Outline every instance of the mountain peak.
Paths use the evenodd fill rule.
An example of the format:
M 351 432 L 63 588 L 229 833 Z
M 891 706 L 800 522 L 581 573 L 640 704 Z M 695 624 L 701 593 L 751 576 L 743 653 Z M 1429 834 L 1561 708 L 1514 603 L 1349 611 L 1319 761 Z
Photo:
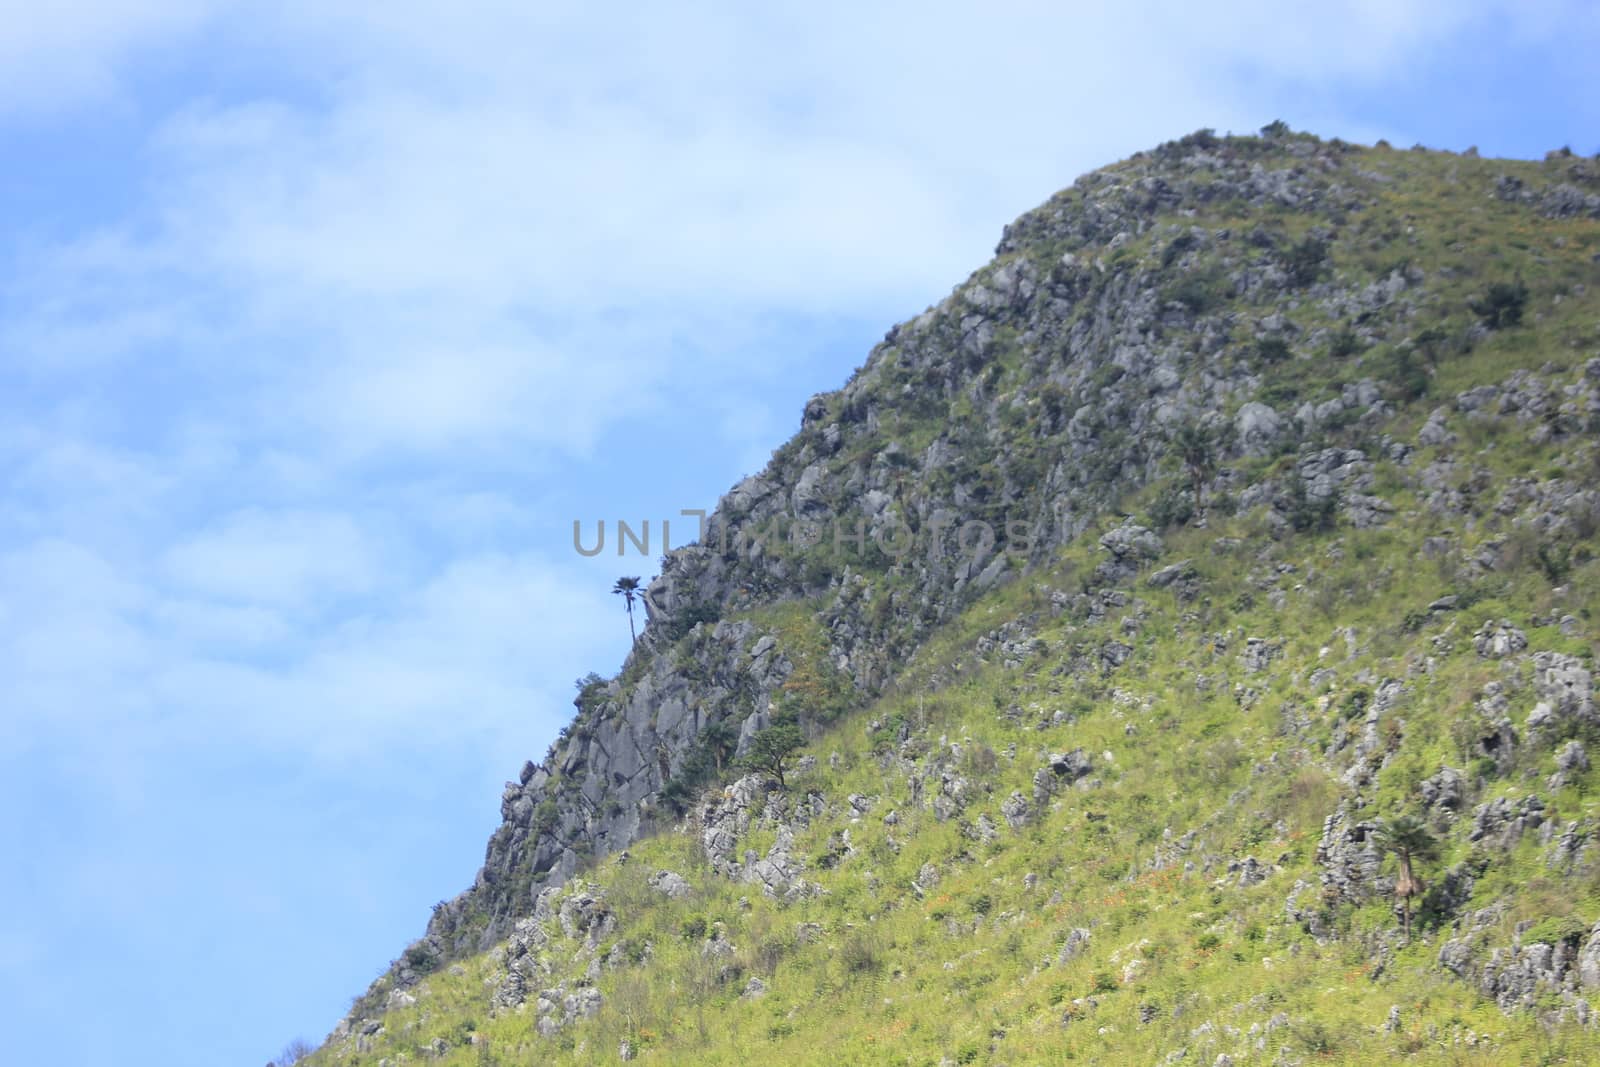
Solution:
M 358 1003 L 320 1057 L 354 1064 L 410 1047 L 588 1058 L 730 1059 L 754 1034 L 787 1060 L 901 1048 L 959 1063 L 1045 1050 L 1119 1060 L 1197 1054 L 1221 1062 L 1252 1048 L 1399 1055 L 1408 1033 L 1447 1024 L 1446 1043 L 1524 1049 L 1535 1019 L 1588 1019 L 1590 879 L 1588 598 L 1600 574 L 1587 543 L 1600 521 L 1600 341 L 1595 332 L 1600 163 L 1558 153 L 1540 164 L 1320 140 L 1274 123 L 1252 138 L 1198 132 L 1083 177 L 1006 228 L 994 257 L 939 304 L 889 330 L 848 384 L 806 402 L 800 432 L 720 501 L 695 544 L 671 551 L 642 595 L 649 620 L 620 675 L 583 686 L 574 719 L 547 756 L 508 784 L 482 871 Z M 1537 905 L 1562 912 L 1542 955 L 1521 919 Z M 1332 982 L 1351 1003 L 1323 1022 L 1311 990 Z M 1515 883 L 1535 868 L 1548 887 L 1539 905 Z M 1409 1005 L 1359 1025 L 1385 997 Z

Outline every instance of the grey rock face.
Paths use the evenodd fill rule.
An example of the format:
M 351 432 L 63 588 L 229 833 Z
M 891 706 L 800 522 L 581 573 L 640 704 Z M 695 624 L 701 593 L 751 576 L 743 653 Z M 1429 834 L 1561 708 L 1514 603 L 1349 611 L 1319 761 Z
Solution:
M 1527 648 L 1528 642 L 1525 634 L 1505 619 L 1496 624 L 1493 620 L 1487 620 L 1473 636 L 1473 646 L 1478 655 L 1485 658 L 1502 658 L 1519 653 Z
M 1349 786 L 1358 787 L 1365 785 L 1386 762 L 1391 754 L 1379 728 L 1384 715 L 1396 707 L 1404 694 L 1406 688 L 1398 680 L 1387 680 L 1378 686 L 1355 735 L 1353 759 L 1342 778 Z M 1335 743 L 1341 748 L 1343 743 Z
M 1297 880 L 1285 900 L 1285 914 L 1288 920 L 1298 924 L 1320 943 L 1326 941 L 1331 934 L 1327 909 L 1322 906 L 1322 889 L 1303 880 Z
M 1067 753 L 1050 755 L 1045 766 L 1034 773 L 1033 780 L 1034 803 L 1040 804 L 1058 791 L 1087 776 L 1092 771 L 1093 761 L 1084 749 L 1079 748 Z
M 757 859 L 747 857 L 745 868 L 745 880 L 760 884 L 765 895 L 790 899 L 797 895 L 794 891 L 800 886 L 800 875 L 804 868 L 803 862 L 793 855 L 793 832 L 786 824 L 779 828 L 777 839 L 765 857 Z
M 1553 843 L 1548 851 L 1546 862 L 1547 867 L 1568 873 L 1585 860 L 1589 835 L 1578 821 L 1569 821 L 1558 839 Z
M 669 870 L 662 870 L 651 876 L 647 884 L 653 889 L 671 899 L 680 899 L 689 895 L 692 891 L 690 884 L 680 875 Z
M 592 1017 L 598 1013 L 603 1003 L 603 996 L 598 990 L 588 986 L 583 986 L 570 991 L 564 982 L 554 987 L 541 991 L 536 1001 L 537 1020 L 534 1027 L 541 1036 L 552 1037 L 579 1019 Z
M 813 888 L 801 878 L 805 862 L 793 854 L 793 822 L 807 822 L 813 810 L 824 803 L 819 794 L 811 794 L 791 806 L 791 797 L 781 792 L 768 789 L 765 777 L 753 774 L 741 777 L 717 796 L 709 796 L 698 812 L 701 844 L 712 870 L 732 880 L 760 885 L 765 894 L 787 900 L 800 899 Z M 747 849 L 740 859 L 739 843 L 756 823 L 776 827 L 777 837 L 765 857 Z M 849 852 L 847 841 L 842 851 Z
M 1256 885 L 1264 881 L 1271 874 L 1271 868 L 1263 864 L 1254 856 L 1250 856 L 1241 861 L 1230 862 L 1228 872 L 1238 887 L 1245 888 Z
M 1479 989 L 1486 996 L 1492 998 L 1504 1012 L 1530 1007 L 1541 989 L 1557 992 L 1565 988 L 1576 954 L 1572 946 L 1565 942 L 1555 945 L 1537 942 L 1516 948 L 1497 948 L 1493 950 L 1480 978 Z
M 1296 461 L 1296 471 L 1305 483 L 1307 494 L 1312 500 L 1321 500 L 1339 491 L 1366 490 L 1373 485 L 1372 464 L 1366 453 L 1358 449 L 1327 448 L 1304 453 Z
M 1553 792 L 1562 788 L 1571 780 L 1590 768 L 1590 762 L 1585 748 L 1579 740 L 1568 741 L 1557 753 L 1556 760 L 1557 771 L 1547 781 L 1548 788 Z
M 490 840 L 484 867 L 473 889 L 437 911 L 428 929 L 449 955 L 483 948 L 507 935 L 518 917 L 529 912 L 539 889 L 564 883 L 579 867 L 577 844 L 593 856 L 625 847 L 637 835 L 661 788 L 683 763 L 700 732 L 713 720 L 742 717 L 752 702 L 763 708 L 793 667 L 770 635 L 759 634 L 747 623 L 719 623 L 697 627 L 690 655 L 710 676 L 727 678 L 729 684 L 705 687 L 691 700 L 695 684 L 675 666 L 671 657 L 649 657 L 647 669 L 628 693 L 613 681 L 594 693 L 561 744 L 543 764 L 525 764 L 517 782 L 508 784 L 502 802 L 503 823 Z M 668 590 L 657 589 L 655 611 L 664 612 L 672 597 Z M 464 921 L 473 913 L 488 914 L 488 925 Z M 642 636 L 637 655 L 648 655 L 649 640 Z M 763 491 L 754 483 L 743 486 L 748 495 Z
M 1424 807 L 1433 812 L 1454 814 L 1461 810 L 1465 802 L 1467 790 L 1467 782 L 1462 772 L 1453 768 L 1445 767 L 1422 782 L 1419 791 Z
M 1579 985 L 1586 991 L 1600 990 L 1600 921 L 1590 931 L 1586 942 L 1578 957 L 1577 970 Z
M 1441 947 L 1437 957 L 1440 964 L 1461 978 L 1466 978 L 1471 967 L 1473 952 L 1470 942 L 1466 939 L 1452 939 L 1445 942 Z
M 1445 424 L 1448 412 L 1443 408 L 1436 408 L 1418 434 L 1418 443 L 1425 447 L 1454 444 L 1457 436 L 1449 431 Z
M 1478 806 L 1472 813 L 1473 824 L 1468 833 L 1468 840 L 1474 842 L 1480 841 L 1506 849 L 1513 847 L 1527 830 L 1536 829 L 1544 823 L 1545 802 L 1537 796 L 1528 796 L 1516 801 L 1502 797 Z
M 1251 401 L 1241 406 L 1235 418 L 1235 433 L 1245 452 L 1250 455 L 1264 455 L 1270 453 L 1276 446 L 1282 435 L 1283 420 L 1271 406 L 1255 401 Z
M 1069 962 L 1087 948 L 1091 939 L 1090 931 L 1083 928 L 1073 928 L 1068 934 L 1058 955 L 1058 962 L 1062 964 Z
M 1092 759 L 1083 748 L 1078 748 L 1064 754 L 1053 754 L 1048 758 L 1047 769 L 1059 781 L 1074 781 L 1089 774 L 1093 767 Z
M 1160 537 L 1145 527 L 1130 523 L 1126 523 L 1106 533 L 1100 540 L 1101 546 L 1119 560 L 1147 561 L 1159 557 L 1164 548 Z
M 1505 712 L 1511 705 L 1504 686 L 1501 682 L 1490 682 L 1485 686 L 1476 708 L 1489 720 L 1488 726 L 1471 743 L 1476 755 L 1492 760 L 1499 772 L 1503 773 L 1512 766 L 1520 739 Z M 1537 707 L 1529 719 L 1530 735 L 1536 732 Z
M 1531 187 L 1521 179 L 1508 175 L 1501 175 L 1497 180 L 1494 192 L 1499 199 L 1533 206 L 1544 218 L 1600 217 L 1600 194 L 1588 193 L 1567 182 L 1555 182 L 1536 188 Z
M 1190 830 L 1179 836 L 1173 836 L 1170 826 L 1164 832 L 1162 838 L 1148 864 L 1150 870 L 1160 870 L 1181 865 L 1186 870 L 1192 870 L 1194 866 L 1193 861 L 1189 858 L 1198 837 L 1197 831 Z
M 1021 829 L 1029 820 L 1031 813 L 1030 805 L 1022 793 L 1013 791 L 1001 805 L 1002 814 L 1008 826 L 1014 830 Z
M 1589 770 L 1590 762 L 1583 744 L 1579 740 L 1568 741 L 1556 755 L 1556 764 L 1559 770 L 1571 773 Z
M 548 974 L 548 968 L 540 961 L 539 953 L 549 941 L 542 923 L 534 918 L 526 918 L 517 923 L 503 950 L 502 963 L 507 972 L 493 995 L 493 1003 L 500 1008 L 514 1008 L 525 1002 L 531 983 Z
M 960 815 L 982 790 L 962 773 L 963 749 L 959 744 L 953 744 L 929 757 L 925 768 L 912 776 L 913 798 L 921 802 L 924 796 L 937 821 L 947 821 Z
M 706 958 L 715 959 L 725 959 L 734 956 L 737 951 L 737 947 L 727 939 L 725 927 L 720 921 L 713 924 L 710 935 L 706 938 L 701 947 L 701 955 Z
M 1108 670 L 1122 666 L 1133 654 L 1134 650 L 1131 646 L 1119 641 L 1109 641 L 1102 646 L 1100 652 L 1101 661 Z
M 1470 899 L 1477 876 L 1482 873 L 1482 869 L 1473 867 L 1469 862 L 1463 862 L 1448 869 L 1431 888 L 1426 899 L 1436 914 L 1442 917 L 1454 916 Z
M 1376 881 L 1382 858 L 1374 834 L 1376 824 L 1369 821 L 1355 821 L 1342 807 L 1325 820 L 1323 834 L 1315 853 L 1316 862 L 1322 869 L 1321 879 L 1325 895 L 1333 899 L 1352 902 L 1364 901 L 1377 891 Z
M 766 800 L 766 789 L 764 776 L 751 774 L 740 778 L 725 790 L 720 798 L 708 798 L 699 813 L 701 843 L 712 869 L 725 876 L 733 876 L 741 868 L 737 858 L 738 842 L 750 829 L 752 808 Z
M 1530 739 L 1536 739 L 1567 725 L 1589 727 L 1600 725 L 1600 713 L 1595 706 L 1593 675 L 1577 657 L 1555 652 L 1539 652 L 1534 655 L 1534 689 L 1539 700 L 1526 722 Z
M 1360 449 L 1329 448 L 1305 453 L 1297 460 L 1296 471 L 1310 503 L 1321 503 L 1336 497 L 1345 517 L 1357 528 L 1370 528 L 1385 523 L 1393 509 L 1387 502 L 1369 492 L 1375 484 L 1371 459 Z
M 1191 582 L 1197 575 L 1191 561 L 1186 559 L 1153 572 L 1147 580 L 1149 585 L 1156 588 L 1166 588 L 1177 584 Z
M 1282 654 L 1282 644 L 1261 638 L 1247 638 L 1245 650 L 1241 653 L 1241 662 L 1245 670 L 1251 673 L 1258 673 L 1267 669 L 1273 660 Z
M 558 912 L 558 919 L 563 932 L 569 938 L 582 937 L 592 946 L 595 942 L 611 933 L 616 923 L 616 916 L 605 904 L 603 894 L 598 886 L 591 885 L 576 893 L 563 899 Z

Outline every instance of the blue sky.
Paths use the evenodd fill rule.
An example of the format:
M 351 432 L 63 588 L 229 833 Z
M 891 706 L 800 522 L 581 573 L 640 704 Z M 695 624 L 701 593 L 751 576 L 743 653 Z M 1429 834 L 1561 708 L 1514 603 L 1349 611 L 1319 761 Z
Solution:
M 713 502 L 793 431 L 806 396 L 841 384 L 887 327 L 935 302 L 988 257 L 1004 223 L 1088 170 L 1202 126 L 1247 132 L 1275 118 L 1327 135 L 1535 157 L 1556 146 L 1600 150 L 1600 20 L 1587 2 L 1331 3 L 1292 18 L 1277 3 L 931 4 L 682 5 L 601 9 L 119 0 L 31 5 L 0 0 L 0 788 L 0 994 L 15 1062 L 261 1065 L 293 1036 L 317 1039 L 423 925 L 431 904 L 469 885 L 497 817 L 500 786 L 566 722 L 576 676 L 618 667 L 628 633 L 611 581 L 654 560 L 581 559 L 570 549 L 573 519 L 656 519 Z

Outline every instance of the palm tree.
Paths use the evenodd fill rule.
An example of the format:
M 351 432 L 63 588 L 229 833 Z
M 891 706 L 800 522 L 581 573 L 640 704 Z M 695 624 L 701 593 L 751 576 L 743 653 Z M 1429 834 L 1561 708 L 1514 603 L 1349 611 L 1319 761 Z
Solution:
M 633 618 L 633 610 L 636 600 L 641 596 L 640 587 L 640 577 L 623 577 L 618 579 L 612 591 L 614 594 L 621 595 L 624 599 L 629 621 L 630 633 L 634 644 L 638 643 Z
M 1423 821 L 1411 815 L 1401 815 L 1384 823 L 1375 833 L 1381 847 L 1396 854 L 1401 868 L 1394 892 L 1402 904 L 1405 935 L 1408 944 L 1410 937 L 1411 900 L 1424 892 L 1425 886 L 1413 870 L 1413 861 L 1434 859 L 1437 854 L 1437 841 Z
M 1188 473 L 1196 510 L 1201 507 L 1201 497 L 1205 483 L 1213 473 L 1225 445 L 1224 432 L 1215 426 L 1193 417 L 1186 419 L 1169 432 L 1168 448 L 1180 461 Z

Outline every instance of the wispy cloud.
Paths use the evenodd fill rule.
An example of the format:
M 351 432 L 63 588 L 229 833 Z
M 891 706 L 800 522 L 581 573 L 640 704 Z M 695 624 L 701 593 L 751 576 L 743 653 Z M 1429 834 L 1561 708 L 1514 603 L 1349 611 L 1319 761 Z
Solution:
M 332 601 L 375 592 L 388 574 L 403 580 L 404 574 L 394 573 L 398 561 L 387 559 L 385 546 L 349 515 L 308 512 L 270 512 L 253 509 L 229 514 L 168 550 L 163 561 L 164 572 L 179 586 L 224 601 L 295 608 L 312 606 L 312 601 Z
M 0 5 L 0 115 L 44 112 L 55 116 L 87 103 L 131 107 L 135 104 L 125 96 L 130 76 L 129 61 L 138 53 L 165 52 L 189 40 L 223 4 L 207 0 L 163 0 L 159 4 L 132 0 L 60 0 L 47 7 L 11 0 Z

